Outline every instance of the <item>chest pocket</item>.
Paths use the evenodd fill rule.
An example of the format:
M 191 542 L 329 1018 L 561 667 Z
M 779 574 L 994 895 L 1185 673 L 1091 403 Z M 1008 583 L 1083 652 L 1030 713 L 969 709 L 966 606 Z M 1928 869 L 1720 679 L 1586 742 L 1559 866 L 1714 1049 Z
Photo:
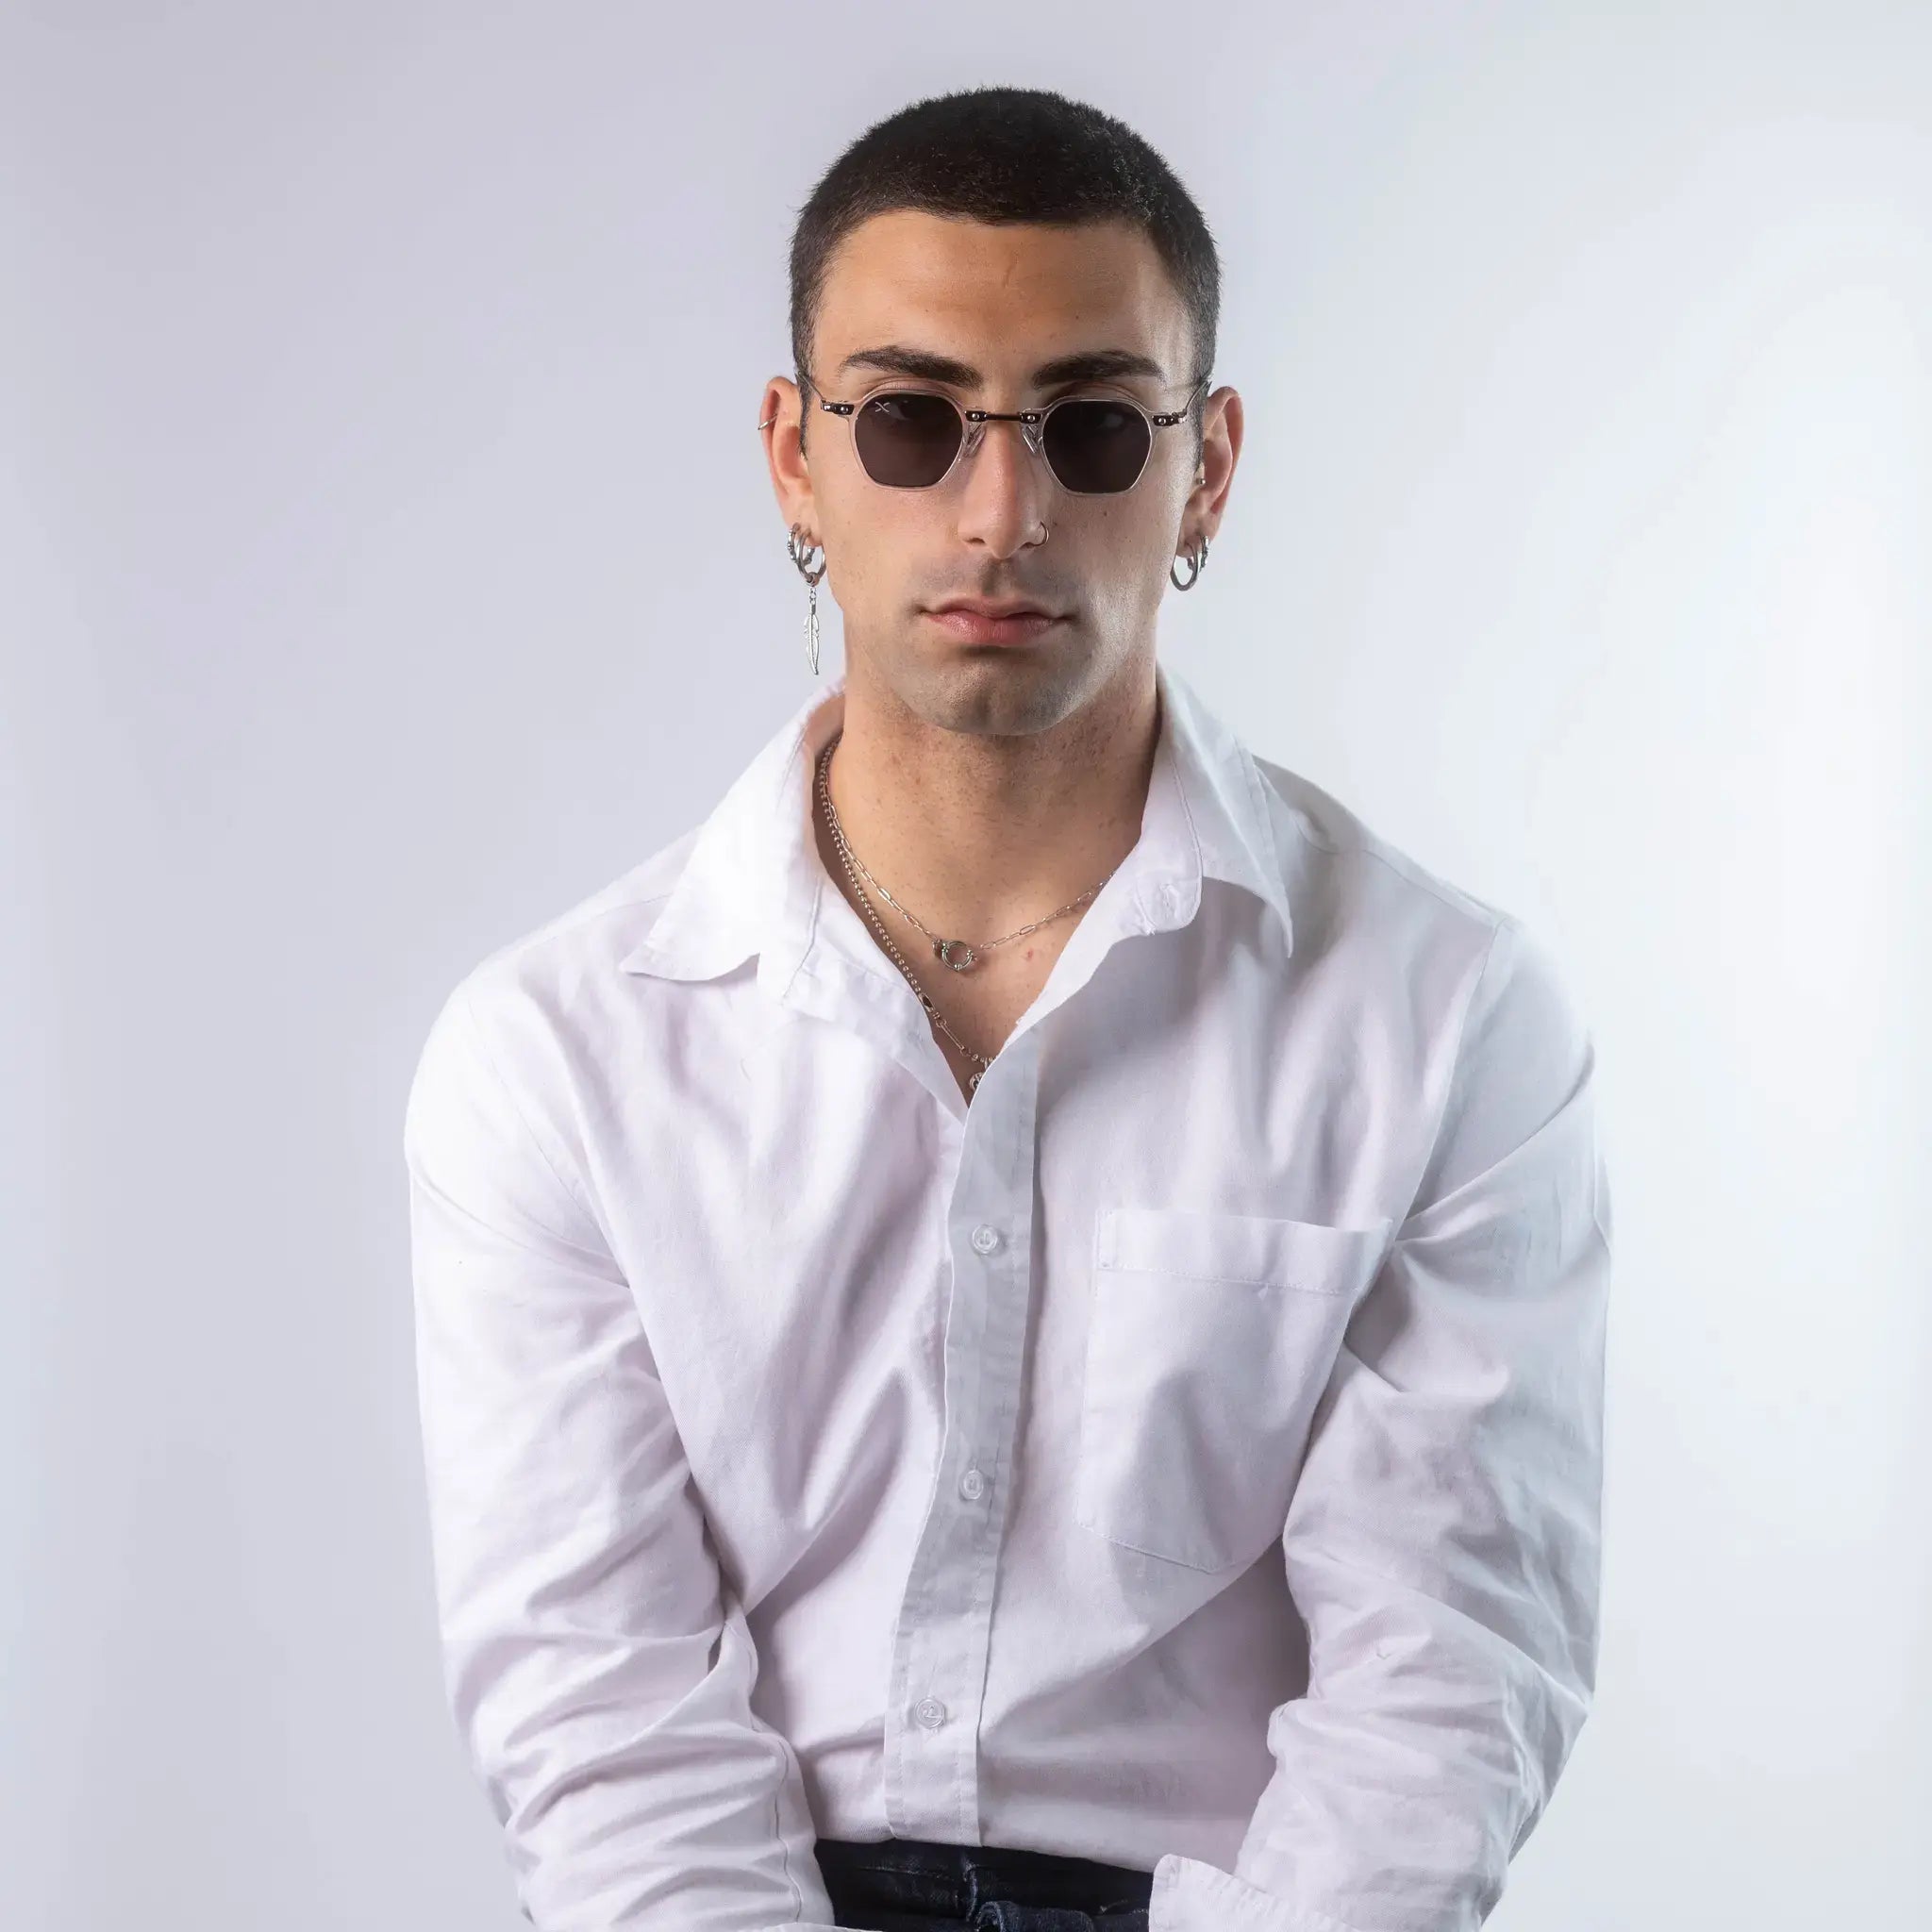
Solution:
M 1353 1228 L 1276 1217 L 1120 1205 L 1097 1210 L 1092 1249 L 1092 1292 L 1081 1412 L 1075 1504 L 1076 1522 L 1110 1541 L 1209 1573 L 1254 1560 L 1284 1528 L 1314 1408 L 1324 1387 L 1351 1312 L 1385 1249 L 1391 1222 Z

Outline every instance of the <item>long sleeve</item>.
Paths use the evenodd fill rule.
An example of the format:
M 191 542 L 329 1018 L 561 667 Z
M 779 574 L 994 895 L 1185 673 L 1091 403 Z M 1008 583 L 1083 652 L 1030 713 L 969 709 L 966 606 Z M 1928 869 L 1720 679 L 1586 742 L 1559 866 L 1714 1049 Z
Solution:
M 1230 1874 L 1193 1858 L 1163 1858 L 1152 1907 L 1152 1932 L 1474 1932 L 1502 1895 L 1507 1865 L 1540 1819 L 1584 1722 L 1594 1688 L 1598 1630 L 1604 1371 L 1611 1210 L 1594 1109 L 1594 1046 L 1544 950 L 1506 916 L 1466 1001 L 1433 1143 L 1411 1208 L 1357 1309 L 1319 1407 L 1282 1540 L 1290 1588 L 1310 1636 L 1309 1690 L 1273 1711 L 1267 1738 L 1275 1764 Z
M 814 1856 L 815 1835 L 791 1744 L 749 1708 L 757 1657 L 741 1607 L 725 1588 L 640 1314 L 562 1141 L 528 1091 L 534 1030 L 515 1006 L 464 982 L 439 1012 L 416 1070 L 406 1118 L 419 1395 L 445 1688 L 463 1743 L 501 1827 L 525 1916 L 543 1932 L 677 1927 L 683 1932 L 830 1932 L 833 1914 Z M 494 1012 L 492 1055 L 478 1014 Z

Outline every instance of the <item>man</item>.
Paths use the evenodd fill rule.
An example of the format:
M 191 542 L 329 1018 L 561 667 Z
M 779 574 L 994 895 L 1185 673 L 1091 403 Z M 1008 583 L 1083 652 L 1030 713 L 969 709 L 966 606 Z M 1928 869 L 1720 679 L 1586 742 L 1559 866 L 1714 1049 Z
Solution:
M 828 172 L 801 214 L 791 258 L 794 381 L 772 381 L 757 420 L 814 623 L 821 573 L 844 613 L 846 672 L 803 702 L 706 820 L 589 900 L 475 966 L 446 1000 L 425 1044 L 408 1109 L 422 1410 L 448 1690 L 534 1924 L 548 1932 L 808 1927 L 1464 1932 L 1489 1914 L 1574 1745 L 1594 1686 L 1608 1211 L 1589 1032 L 1524 925 L 1426 872 L 1305 778 L 1252 755 L 1155 653 L 1158 605 L 1198 576 L 1225 510 L 1243 430 L 1237 392 L 1210 387 L 1219 270 L 1202 216 L 1162 160 L 1118 121 L 1049 92 L 993 88 L 921 102 L 869 130 Z

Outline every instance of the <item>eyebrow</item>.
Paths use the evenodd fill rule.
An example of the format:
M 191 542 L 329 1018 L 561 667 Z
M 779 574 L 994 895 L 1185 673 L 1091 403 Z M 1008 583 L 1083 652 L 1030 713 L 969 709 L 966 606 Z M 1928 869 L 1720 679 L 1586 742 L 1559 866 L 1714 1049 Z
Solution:
M 836 371 L 841 375 L 859 367 L 970 389 L 977 387 L 985 380 L 981 371 L 957 358 L 905 344 L 890 343 L 847 355 Z M 1161 364 L 1145 355 L 1120 347 L 1077 351 L 1047 361 L 1032 371 L 1031 385 L 1041 388 L 1070 382 L 1115 379 L 1129 376 L 1148 376 L 1165 385 L 1168 381 Z

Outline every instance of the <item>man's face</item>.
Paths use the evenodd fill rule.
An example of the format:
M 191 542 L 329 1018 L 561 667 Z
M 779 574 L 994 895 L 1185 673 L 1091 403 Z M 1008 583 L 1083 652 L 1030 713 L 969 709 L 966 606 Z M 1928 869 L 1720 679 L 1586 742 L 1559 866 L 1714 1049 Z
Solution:
M 1112 683 L 1151 675 L 1157 609 L 1183 539 L 1213 534 L 1240 443 L 1240 398 L 1222 389 L 1207 404 L 1207 441 L 1197 467 L 1191 424 L 1156 428 L 1146 470 L 1129 491 L 1108 496 L 1071 494 L 1025 446 L 1019 423 L 985 424 L 979 450 L 931 489 L 896 489 L 873 482 L 857 458 L 850 421 L 818 408 L 821 398 L 857 402 L 885 385 L 940 391 L 964 406 L 1005 411 L 1043 406 L 1061 393 L 1124 394 L 1155 413 L 1181 409 L 1197 372 L 1188 314 L 1148 238 L 1131 225 L 998 225 L 899 209 L 869 219 L 843 241 L 830 261 L 806 396 L 803 459 L 794 434 L 802 400 L 791 383 L 774 381 L 759 415 L 779 414 L 768 445 L 781 509 L 825 547 L 826 583 L 842 610 L 851 681 L 886 687 L 916 714 L 941 728 L 1003 735 L 1042 730 L 1058 723 Z M 1035 601 L 1061 621 L 1018 643 L 965 642 L 930 617 L 931 608 L 958 595 Z M 1057 358 L 1091 350 L 1124 350 L 1149 358 L 1161 373 L 1037 386 L 1033 373 Z M 976 383 L 907 379 L 861 358 L 890 346 L 944 356 L 979 373 Z

